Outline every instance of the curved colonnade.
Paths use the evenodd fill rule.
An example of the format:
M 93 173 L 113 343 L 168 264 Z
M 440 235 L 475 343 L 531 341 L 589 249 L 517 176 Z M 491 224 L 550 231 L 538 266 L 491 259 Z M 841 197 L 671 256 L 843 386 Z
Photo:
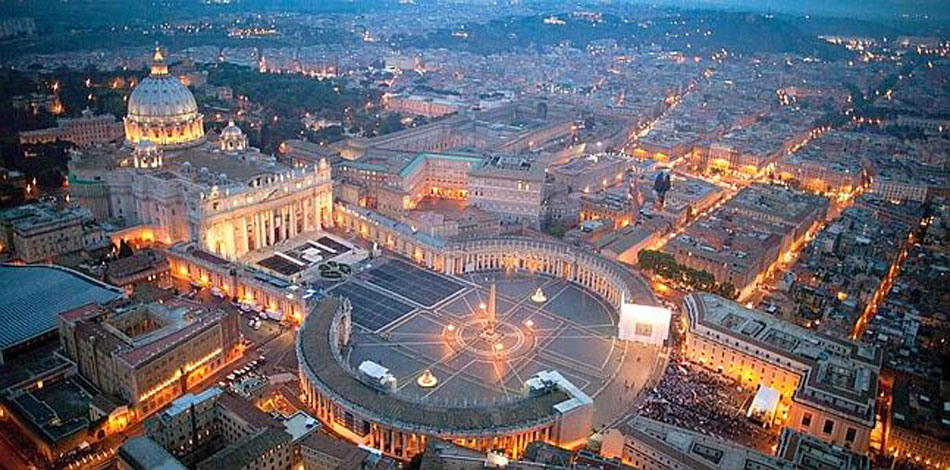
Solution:
M 392 221 L 369 210 L 338 203 L 334 210 L 335 225 L 423 265 L 432 270 L 450 275 L 456 275 L 489 270 L 518 270 L 543 273 L 565 279 L 585 287 L 598 294 L 616 308 L 620 307 L 622 299 L 636 299 L 639 303 L 657 304 L 649 283 L 620 263 L 560 241 L 544 240 L 521 236 L 502 236 L 476 239 L 459 242 L 447 242 L 412 230 L 409 226 Z
M 559 389 L 511 402 L 481 407 L 449 407 L 413 402 L 377 389 L 360 380 L 345 364 L 343 356 L 349 337 L 349 313 L 336 298 L 324 302 L 308 315 L 299 332 L 296 346 L 304 400 L 322 423 L 353 442 L 375 448 L 392 457 L 406 460 L 424 450 L 427 437 L 433 436 L 481 451 L 503 448 L 513 457 L 519 457 L 531 441 L 543 441 L 567 447 L 583 444 L 579 442 L 566 442 L 562 437 L 574 433 L 572 415 L 559 412 L 554 406 L 571 398 Z M 434 243 L 386 230 L 371 230 L 357 221 L 353 226 L 339 216 L 337 223 L 441 273 L 455 275 L 490 270 L 518 269 L 560 277 L 588 288 L 618 308 L 624 299 L 635 299 L 640 303 L 656 304 L 648 283 L 620 264 L 562 242 L 537 240 L 525 237 L 497 237 L 445 244 Z

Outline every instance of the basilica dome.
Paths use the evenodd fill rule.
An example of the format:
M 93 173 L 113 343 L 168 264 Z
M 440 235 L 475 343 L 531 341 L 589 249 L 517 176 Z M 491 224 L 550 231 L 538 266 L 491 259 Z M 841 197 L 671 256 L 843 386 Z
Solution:
M 128 100 L 128 111 L 125 121 L 126 141 L 133 145 L 146 141 L 163 148 L 180 148 L 194 145 L 204 141 L 203 117 L 199 112 L 194 96 L 178 78 L 169 74 L 161 49 L 156 48 L 149 76 L 142 80 L 133 91 Z

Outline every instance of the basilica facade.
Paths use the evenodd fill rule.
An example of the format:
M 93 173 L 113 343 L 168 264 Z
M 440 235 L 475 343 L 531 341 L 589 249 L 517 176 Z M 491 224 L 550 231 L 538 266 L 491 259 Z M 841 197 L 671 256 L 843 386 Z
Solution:
M 124 227 L 139 228 L 150 237 L 169 244 L 184 241 L 195 241 L 204 249 L 227 259 L 236 259 L 251 251 L 267 247 L 305 232 L 316 231 L 332 223 L 332 185 L 329 166 L 324 159 L 312 165 L 286 165 L 248 145 L 246 135 L 232 122 L 219 134 L 205 135 L 200 114 L 190 91 L 170 74 L 160 50 L 155 55 L 150 74 L 131 94 L 126 122 L 126 143 L 121 148 L 95 151 L 74 155 L 70 164 L 71 191 L 77 202 L 90 208 L 98 218 L 114 220 Z

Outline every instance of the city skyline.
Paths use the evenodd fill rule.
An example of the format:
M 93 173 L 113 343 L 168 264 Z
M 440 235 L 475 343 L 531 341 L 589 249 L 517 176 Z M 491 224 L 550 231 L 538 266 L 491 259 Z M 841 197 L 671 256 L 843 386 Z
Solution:
M 950 16 L 939 2 L 608 1 L 573 4 L 556 1 L 391 1 L 299 2 L 245 1 L 89 2 L 6 4 L 0 23 L 0 362 L 0 467 L 12 469 L 329 470 L 547 469 L 564 470 L 937 470 L 950 468 L 950 281 Z

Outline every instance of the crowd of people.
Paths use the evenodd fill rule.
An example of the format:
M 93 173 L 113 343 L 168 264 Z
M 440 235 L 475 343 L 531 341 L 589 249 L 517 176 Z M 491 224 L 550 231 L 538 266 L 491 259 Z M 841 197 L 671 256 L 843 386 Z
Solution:
M 640 406 L 638 414 L 672 425 L 713 436 L 734 441 L 766 451 L 777 441 L 777 434 L 746 418 L 745 408 L 755 391 L 739 388 L 737 383 L 727 378 L 722 377 L 676 357 L 672 357 L 662 378 Z

